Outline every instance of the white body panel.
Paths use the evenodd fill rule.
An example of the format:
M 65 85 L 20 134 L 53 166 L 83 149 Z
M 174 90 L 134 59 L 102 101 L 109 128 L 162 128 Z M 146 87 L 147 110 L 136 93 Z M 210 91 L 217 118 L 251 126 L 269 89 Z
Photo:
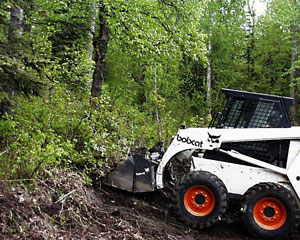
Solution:
M 294 141 L 290 141 L 289 151 L 288 156 L 286 169 L 289 169 L 299 153 L 300 153 L 300 140 L 292 140 Z
M 242 195 L 251 187 L 261 182 L 267 182 L 282 183 L 288 181 L 287 177 L 281 174 L 276 173 L 267 169 L 260 168 L 256 167 L 251 167 L 243 165 L 212 160 L 197 157 L 193 157 L 195 167 L 190 170 L 195 171 L 201 170 L 210 172 L 214 174 L 223 181 L 229 193 Z
M 281 168 L 247 156 L 234 151 L 222 151 L 231 156 L 241 161 L 248 162 L 260 167 L 256 168 L 236 164 L 234 165 L 222 162 L 215 161 L 208 163 L 202 158 L 198 159 L 197 168 L 212 172 L 219 171 L 216 175 L 227 182 L 226 187 L 231 190 L 228 192 L 240 194 L 244 193 L 246 187 L 252 186 L 259 182 L 268 181 L 273 182 L 290 181 L 298 196 L 300 196 L 300 127 L 292 127 L 290 128 L 244 128 L 226 129 L 204 128 L 189 128 L 179 130 L 163 157 L 158 167 L 156 175 L 156 182 L 157 188 L 163 188 L 163 174 L 166 164 L 177 154 L 183 151 L 191 149 L 218 150 L 222 143 L 231 142 L 268 141 L 266 140 L 291 140 L 286 168 Z M 227 170 L 221 170 L 221 166 L 225 166 Z M 227 178 L 226 175 L 235 175 Z M 243 169 L 243 175 L 239 168 Z M 242 181 L 247 183 L 240 184 Z M 240 173 L 233 173 L 235 171 Z
M 300 200 L 300 154 L 298 153 L 293 161 L 287 171 L 287 175 L 298 197 Z

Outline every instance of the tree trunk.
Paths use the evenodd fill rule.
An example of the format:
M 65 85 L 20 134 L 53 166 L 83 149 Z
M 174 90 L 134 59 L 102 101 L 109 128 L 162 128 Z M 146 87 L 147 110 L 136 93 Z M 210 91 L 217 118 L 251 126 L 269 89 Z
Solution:
M 159 107 L 157 95 L 158 95 L 157 90 L 158 89 L 157 86 L 157 81 L 156 68 L 155 66 L 155 70 L 154 85 L 155 102 L 155 110 L 156 120 L 158 127 L 158 133 L 159 141 L 162 141 L 162 125 L 159 115 Z
M 91 91 L 91 97 L 99 97 L 101 96 L 102 86 L 104 80 L 105 70 L 105 58 L 108 45 L 109 37 L 109 30 L 105 20 L 106 11 L 105 6 L 102 0 L 100 0 L 99 17 L 99 31 L 97 36 L 95 35 L 94 41 L 93 46 L 94 44 L 94 53 L 96 65 L 95 68 L 93 75 L 93 79 Z
M 248 13 L 247 16 L 247 27 L 248 37 L 249 41 L 247 49 L 247 59 L 248 77 L 249 81 L 252 81 L 254 78 L 254 58 L 252 53 L 255 47 L 255 35 L 254 37 L 255 31 L 255 18 L 254 1 L 250 2 L 250 0 L 247 0 Z
M 8 39 L 11 43 L 15 43 L 16 41 L 21 39 L 23 34 L 23 29 L 24 13 L 23 9 L 19 8 L 20 7 L 11 6 L 10 15 L 10 22 L 8 35 Z
M 88 54 L 91 60 L 93 59 L 93 54 L 94 50 L 93 41 L 95 34 L 96 27 L 96 23 L 97 9 L 97 4 L 95 3 L 93 3 L 91 7 L 91 14 L 90 31 L 90 39 L 88 45 Z
M 209 40 L 207 48 L 208 52 L 207 61 L 207 98 L 208 112 L 211 118 L 211 113 L 212 105 L 211 98 L 212 80 L 212 66 L 210 54 L 211 52 L 211 41 Z
M 298 25 L 294 27 L 293 40 L 293 50 L 292 54 L 291 65 L 292 71 L 290 76 L 291 80 L 290 91 L 290 96 L 294 99 L 293 104 L 291 108 L 291 119 L 294 125 L 299 125 L 300 121 L 299 120 L 299 115 L 297 114 L 298 110 L 299 101 L 298 92 L 298 88 L 297 79 L 299 76 L 299 69 L 296 65 L 296 61 L 298 60 L 299 42 L 299 27 Z
M 10 23 L 8 31 L 8 38 L 10 46 L 9 49 L 10 49 L 10 53 L 14 55 L 15 59 L 18 58 L 16 54 L 14 54 L 14 49 L 15 49 L 14 44 L 19 43 L 21 43 L 22 39 L 23 32 L 24 18 L 24 12 L 22 8 L 14 6 L 11 6 L 10 13 Z M 14 89 L 10 88 L 5 92 L 11 97 L 15 95 Z

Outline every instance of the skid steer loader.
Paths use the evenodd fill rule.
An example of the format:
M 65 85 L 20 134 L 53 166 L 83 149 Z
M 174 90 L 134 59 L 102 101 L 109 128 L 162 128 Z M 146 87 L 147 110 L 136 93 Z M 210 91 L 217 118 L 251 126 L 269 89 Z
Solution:
M 128 160 L 109 175 L 109 185 L 132 192 L 146 192 L 164 189 L 170 182 L 174 182 L 173 193 L 173 199 L 179 220 L 190 227 L 202 229 L 216 223 L 225 214 L 230 199 L 240 199 L 241 218 L 245 227 L 252 235 L 262 238 L 282 238 L 288 236 L 292 229 L 299 225 L 300 217 L 299 205 L 300 189 L 300 127 L 292 127 L 288 113 L 292 100 L 292 98 L 226 89 L 222 89 L 228 100 L 222 112 L 215 115 L 208 128 L 191 128 L 181 127 L 165 152 L 163 152 L 161 143 L 153 148 L 149 153 L 145 148 L 131 155 Z M 190 170 L 178 179 L 172 175 L 172 165 L 174 161 L 190 162 Z

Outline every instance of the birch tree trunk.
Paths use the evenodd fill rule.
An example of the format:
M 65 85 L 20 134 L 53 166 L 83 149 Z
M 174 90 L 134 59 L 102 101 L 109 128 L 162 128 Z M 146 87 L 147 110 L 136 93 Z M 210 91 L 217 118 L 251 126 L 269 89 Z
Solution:
M 158 98 L 157 93 L 157 80 L 156 69 L 155 67 L 155 71 L 154 86 L 155 102 L 155 110 L 156 120 L 158 127 L 158 133 L 159 141 L 162 141 L 162 128 L 160 119 L 159 114 Z
M 90 34 L 89 32 L 90 37 L 88 43 L 87 50 L 88 48 L 88 54 L 91 61 L 93 60 L 93 56 L 94 50 L 93 40 L 95 39 L 96 23 L 96 17 L 98 12 L 97 5 L 96 3 L 93 3 L 91 7 L 91 15 L 90 30 Z M 89 72 L 90 80 L 88 81 L 88 85 L 91 86 L 92 86 L 93 72 L 94 74 L 93 69 L 90 69 Z
M 11 43 L 15 43 L 16 41 L 21 39 L 23 34 L 23 29 L 24 13 L 23 9 L 19 7 L 13 6 L 11 6 L 10 15 L 10 22 L 8 34 L 8 39 Z
M 251 0 L 247 0 L 247 5 L 248 9 L 247 16 L 247 27 L 248 37 L 249 41 L 247 49 L 247 58 L 248 78 L 250 82 L 253 78 L 254 71 L 254 58 L 252 53 L 255 47 L 255 35 L 254 37 L 255 31 L 255 15 L 254 4 L 254 0 L 250 1 Z
M 212 105 L 211 98 L 212 80 L 212 65 L 210 56 L 211 50 L 211 41 L 209 40 L 207 48 L 208 52 L 207 61 L 207 99 L 208 111 L 211 118 L 211 113 Z
M 14 44 L 19 43 L 21 42 L 23 34 L 24 14 L 24 12 L 22 8 L 14 6 L 11 6 L 10 13 L 10 23 L 8 31 L 8 39 L 11 45 L 10 50 L 12 54 L 14 50 Z M 14 90 L 10 89 L 7 89 L 7 94 L 10 96 L 14 96 L 15 94 Z M 16 56 L 15 59 L 17 58 Z
M 97 4 L 95 3 L 93 3 L 91 7 L 91 14 L 90 31 L 90 39 L 88 45 L 88 54 L 91 60 L 92 60 L 93 56 L 94 49 L 93 42 L 93 38 L 95 38 L 96 23 L 97 9 Z
M 291 119 L 294 125 L 299 125 L 299 117 L 297 113 L 298 111 L 299 100 L 298 93 L 298 86 L 297 79 L 299 76 L 299 69 L 296 65 L 297 59 L 298 61 L 299 41 L 299 27 L 297 24 L 294 29 L 293 38 L 293 49 L 291 63 L 292 71 L 290 76 L 291 80 L 290 89 L 290 96 L 294 99 L 293 104 L 291 108 Z

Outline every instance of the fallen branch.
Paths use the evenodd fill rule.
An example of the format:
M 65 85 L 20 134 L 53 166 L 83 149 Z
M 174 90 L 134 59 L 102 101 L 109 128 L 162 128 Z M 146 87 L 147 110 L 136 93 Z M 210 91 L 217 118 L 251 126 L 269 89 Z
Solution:
M 7 149 L 1 153 L 0 152 L 0 156 L 6 153 L 8 150 Z
M 44 185 L 49 188 L 54 192 L 55 192 L 55 189 L 54 189 L 48 185 L 43 181 L 37 178 L 36 180 L 37 180 Z
M 61 201 L 66 198 L 66 197 L 70 195 L 77 190 L 75 189 L 70 192 L 60 197 L 55 203 L 57 203 Z
M 176 240 L 177 238 L 171 235 L 167 234 L 167 238 L 169 239 Z

